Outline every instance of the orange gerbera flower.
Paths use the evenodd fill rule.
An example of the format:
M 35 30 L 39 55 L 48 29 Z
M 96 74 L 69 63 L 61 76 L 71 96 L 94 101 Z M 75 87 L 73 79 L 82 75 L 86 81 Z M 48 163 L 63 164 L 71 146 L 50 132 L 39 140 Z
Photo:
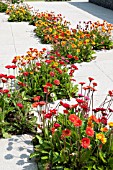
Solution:
M 89 118 L 90 122 L 91 120 L 97 123 L 99 123 L 99 121 L 96 117 L 95 115 L 91 115 Z
M 94 126 L 92 122 L 93 121 L 88 121 L 87 126 L 89 127 L 93 127 Z
M 74 123 L 75 122 L 80 118 L 74 114 L 70 114 L 69 119 L 70 121 Z
M 106 127 L 104 127 L 99 130 L 102 132 L 107 132 L 108 130 L 108 128 Z
M 37 107 L 39 104 L 39 102 L 34 102 L 32 105 L 33 108 Z
M 62 131 L 62 136 L 65 137 L 72 135 L 71 134 L 71 130 L 67 129 L 66 129 Z

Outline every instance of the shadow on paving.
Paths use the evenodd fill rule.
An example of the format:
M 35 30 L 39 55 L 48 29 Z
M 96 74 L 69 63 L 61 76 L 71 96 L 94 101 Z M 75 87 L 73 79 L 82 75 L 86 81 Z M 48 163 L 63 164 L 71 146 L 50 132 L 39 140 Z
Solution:
M 21 134 L 20 136 L 20 138 L 18 134 L 18 137 L 16 138 L 14 138 L 8 139 L 8 145 L 6 149 L 8 153 L 9 154 L 7 154 L 4 156 L 5 160 L 10 161 L 12 160 L 13 162 L 13 158 L 14 159 L 18 160 L 16 161 L 16 165 L 22 167 L 18 169 L 27 170 L 37 170 L 37 167 L 34 161 L 34 159 L 29 159 L 29 157 L 30 153 L 34 152 L 32 151 L 31 140 L 27 139 L 25 139 L 21 138 Z
M 85 11 L 86 12 L 90 13 L 90 14 L 99 18 L 103 20 L 105 20 L 109 23 L 113 24 L 113 11 L 109 9 L 102 7 L 99 6 L 92 3 L 86 2 L 67 2 L 70 4 Z

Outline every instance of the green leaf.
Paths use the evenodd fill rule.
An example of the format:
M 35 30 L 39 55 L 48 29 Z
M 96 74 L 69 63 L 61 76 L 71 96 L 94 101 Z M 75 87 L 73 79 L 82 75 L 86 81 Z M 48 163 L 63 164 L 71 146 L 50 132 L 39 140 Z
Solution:
M 41 159 L 43 160 L 47 160 L 48 158 L 48 156 L 42 156 Z
M 58 170 L 64 170 L 63 166 L 55 166 L 57 167 L 51 169 Z
M 41 150 L 41 153 L 46 154 L 48 154 L 48 152 L 44 150 Z
M 90 157 L 91 153 L 91 151 L 89 150 L 84 151 L 81 155 L 80 160 L 80 162 L 87 162 Z
M 100 158 L 105 164 L 106 162 L 105 158 L 104 160 L 104 155 L 100 150 L 99 155 Z
M 44 143 L 43 142 L 42 138 L 38 135 L 36 135 L 36 137 L 39 141 L 40 144 Z
M 11 138 L 11 135 L 6 132 L 4 134 L 3 132 L 3 137 L 6 138 Z
M 53 156 L 53 152 L 54 151 L 50 150 L 49 155 L 49 160 L 52 160 Z
M 36 157 L 40 155 L 38 152 L 35 152 L 30 154 L 30 158 L 32 158 Z
M 97 170 L 96 165 L 94 165 L 93 168 L 95 170 Z
M 43 141 L 42 147 L 44 148 L 42 149 L 51 149 L 51 142 L 49 141 Z
M 103 167 L 98 167 L 99 170 L 104 170 Z
M 48 128 L 45 128 L 45 133 L 47 137 L 49 133 L 48 132 Z
M 88 170 L 92 170 L 92 166 L 90 166 L 89 165 Z
M 59 161 L 60 159 L 59 153 L 57 152 L 53 152 L 53 157 L 54 155 L 52 162 L 53 160 L 53 164 Z
M 108 164 L 113 170 L 113 157 L 110 157 L 108 160 Z
M 97 162 L 98 161 L 96 157 L 92 156 L 89 158 L 95 162 Z

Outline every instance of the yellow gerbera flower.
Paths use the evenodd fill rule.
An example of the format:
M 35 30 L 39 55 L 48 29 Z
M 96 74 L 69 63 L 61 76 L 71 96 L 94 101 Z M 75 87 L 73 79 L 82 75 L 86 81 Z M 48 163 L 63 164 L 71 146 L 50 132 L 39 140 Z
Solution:
M 113 122 L 109 122 L 108 125 L 111 127 L 113 127 Z
M 81 52 L 80 51 L 80 49 L 77 49 L 77 53 Z
M 61 41 L 61 45 L 64 47 L 66 45 L 66 41 Z
M 100 140 L 103 138 L 105 138 L 104 134 L 100 133 L 98 133 L 97 135 L 96 133 L 96 138 Z
M 76 48 L 76 45 L 75 44 L 71 44 L 72 49 L 73 48 Z
M 102 138 L 101 141 L 104 145 L 107 141 L 107 139 L 106 138 Z

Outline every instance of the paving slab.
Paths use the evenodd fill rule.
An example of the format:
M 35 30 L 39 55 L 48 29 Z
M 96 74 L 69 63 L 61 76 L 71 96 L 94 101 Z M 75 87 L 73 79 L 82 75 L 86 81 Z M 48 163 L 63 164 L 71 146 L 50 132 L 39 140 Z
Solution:
M 29 160 L 29 156 L 33 151 L 33 145 L 31 144 L 32 138 L 32 136 L 30 135 L 26 135 L 27 134 L 23 135 L 17 135 L 10 137 L 12 138 L 4 139 L 0 139 L 0 157 L 0 170 L 37 170 L 37 166 L 33 160 Z

